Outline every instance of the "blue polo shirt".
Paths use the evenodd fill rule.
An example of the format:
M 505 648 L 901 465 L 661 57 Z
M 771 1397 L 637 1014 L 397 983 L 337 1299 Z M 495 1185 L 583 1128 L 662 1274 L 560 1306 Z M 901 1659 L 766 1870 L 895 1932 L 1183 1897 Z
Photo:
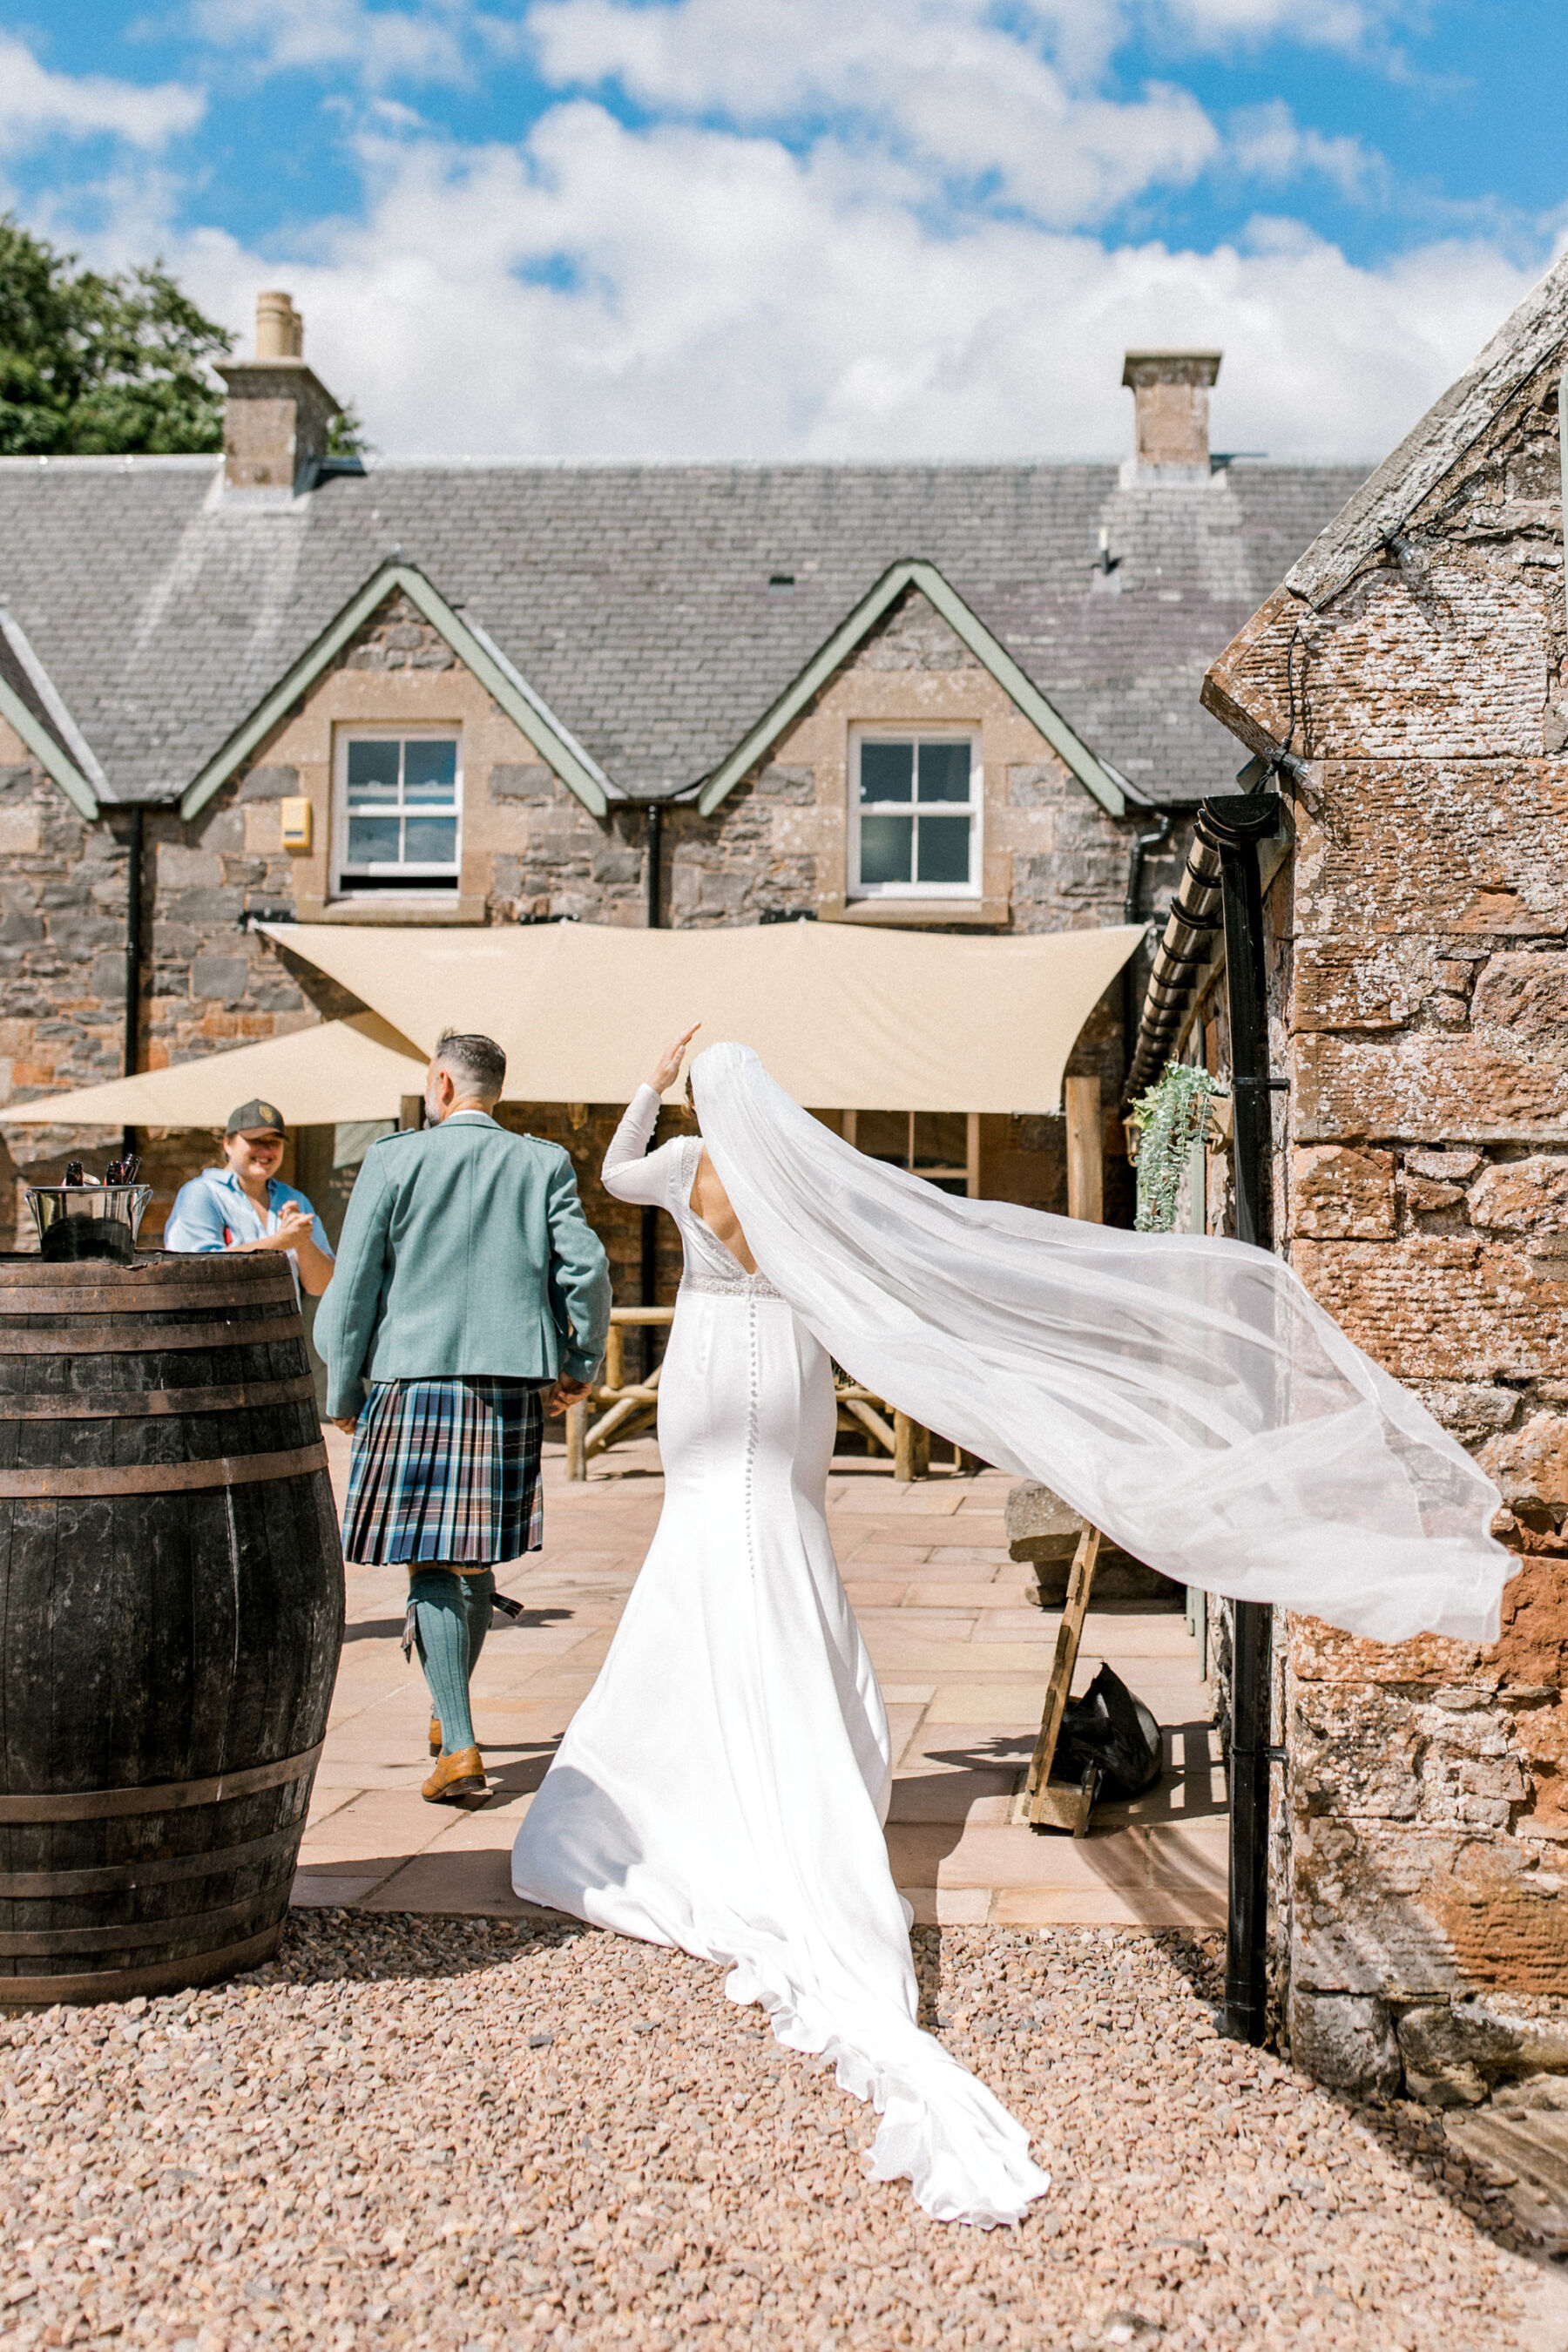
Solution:
M 181 1187 L 164 1228 L 163 1248 L 181 1253 L 220 1252 L 237 1244 L 253 1241 L 277 1229 L 280 1209 L 291 1202 L 311 1216 L 314 1244 L 330 1259 L 334 1255 L 313 1206 L 303 1193 L 277 1179 L 268 1180 L 268 1207 L 264 1215 L 240 1184 L 237 1175 L 226 1167 L 207 1169 Z M 287 1253 L 298 1292 L 299 1280 L 296 1253 Z

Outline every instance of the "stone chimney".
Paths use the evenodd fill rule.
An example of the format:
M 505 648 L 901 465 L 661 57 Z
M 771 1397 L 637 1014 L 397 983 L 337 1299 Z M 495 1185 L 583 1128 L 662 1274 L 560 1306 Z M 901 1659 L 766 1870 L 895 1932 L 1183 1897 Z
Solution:
M 226 490 L 291 497 L 310 488 L 319 461 L 326 455 L 330 425 L 341 406 L 302 360 L 303 322 L 287 292 L 268 289 L 258 297 L 256 359 L 220 362 L 217 370 L 227 386 L 224 434 Z
M 1135 455 L 1129 470 L 1131 479 L 1172 483 L 1206 482 L 1210 477 L 1208 392 L 1216 380 L 1223 354 L 1217 352 L 1132 352 L 1125 353 L 1122 384 L 1133 390 L 1135 400 Z

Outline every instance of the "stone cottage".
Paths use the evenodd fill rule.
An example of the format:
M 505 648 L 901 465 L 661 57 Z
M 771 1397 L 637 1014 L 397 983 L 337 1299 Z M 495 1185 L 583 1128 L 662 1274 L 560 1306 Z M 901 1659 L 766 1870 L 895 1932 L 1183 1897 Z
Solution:
M 261 299 L 257 358 L 230 363 L 222 457 L 0 459 L 0 1099 L 31 1098 L 279 1034 L 353 1009 L 311 967 L 253 931 L 255 919 L 459 926 L 562 920 L 709 926 L 788 919 L 1027 932 L 1112 923 L 1148 907 L 1176 869 L 1179 813 L 1228 782 L 1235 749 L 1196 701 L 1203 668 L 1356 485 L 1360 470 L 1232 460 L 1208 447 L 1208 399 L 1218 354 L 1130 355 L 1137 446 L 1125 464 L 626 465 L 339 460 L 324 454 L 334 402 L 301 355 L 301 329 L 286 295 Z M 990 1118 L 967 1149 L 928 1121 L 879 1114 L 861 1122 L 862 1145 L 1004 1196 L 1066 1206 L 1062 1120 Z M 527 1121 L 571 1147 L 623 1278 L 637 1249 L 631 1223 L 592 1182 L 614 1108 L 528 1106 Z M 101 1162 L 115 1138 L 12 1129 L 4 1214 L 14 1244 L 20 1187 L 76 1152 Z M 1126 1030 L 1120 986 L 1086 1027 L 1074 1067 L 1100 1077 L 1112 1151 Z M 292 1166 L 333 1223 L 353 1178 L 330 1128 L 298 1131 Z M 205 1133 L 141 1138 L 159 1192 L 147 1230 L 155 1236 L 175 1184 L 211 1155 Z M 1110 1213 L 1128 1213 L 1124 1162 L 1110 1161 Z
M 1300 1618 L 1289 1625 L 1279 1696 L 1286 1758 L 1276 1849 L 1279 1958 L 1295 2052 L 1326 2080 L 1470 2105 L 1544 2098 L 1523 2078 L 1568 2063 L 1558 2011 L 1568 1990 L 1568 662 L 1563 599 L 1563 372 L 1568 354 L 1568 264 L 1560 265 L 1306 553 L 1207 672 L 1203 698 L 1282 794 L 1285 826 L 1266 859 L 1272 1068 L 1289 1086 L 1275 1100 L 1274 1242 L 1355 1339 L 1415 1390 L 1489 1469 L 1508 1505 L 1499 1530 L 1520 1559 L 1495 1648 L 1430 1639 L 1383 1649 Z M 1222 962 L 1196 973 L 1175 1037 L 1182 1057 L 1227 1067 Z M 1207 1223 L 1223 1231 L 1228 1201 L 1225 1153 L 1207 1160 Z

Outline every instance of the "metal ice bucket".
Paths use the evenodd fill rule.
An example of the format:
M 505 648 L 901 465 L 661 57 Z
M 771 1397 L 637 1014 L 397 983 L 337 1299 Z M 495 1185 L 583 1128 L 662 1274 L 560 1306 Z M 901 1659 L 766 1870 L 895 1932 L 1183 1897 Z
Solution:
M 41 1255 L 47 1260 L 57 1261 L 102 1257 L 127 1264 L 132 1258 L 142 1219 L 153 1193 L 151 1185 L 136 1183 L 88 1183 L 29 1188 L 26 1194 L 38 1231 Z

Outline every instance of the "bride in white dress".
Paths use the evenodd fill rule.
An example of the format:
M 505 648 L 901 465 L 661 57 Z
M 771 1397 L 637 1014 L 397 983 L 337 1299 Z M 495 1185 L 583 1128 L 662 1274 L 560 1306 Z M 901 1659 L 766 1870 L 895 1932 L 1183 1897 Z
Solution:
M 893 1884 L 882 1832 L 892 1777 L 889 1729 L 876 1676 L 842 1585 L 826 1524 L 825 1495 L 837 1419 L 829 1357 L 755 1265 L 700 1137 L 676 1139 L 645 1158 L 663 1093 L 678 1076 L 684 1037 L 634 1098 L 605 1158 L 604 1183 L 619 1199 L 668 1210 L 681 1234 L 685 1265 L 661 1376 L 658 1424 L 666 1494 L 658 1528 L 600 1675 L 573 1722 L 517 1838 L 511 1874 L 518 1895 L 629 1936 L 682 1948 L 731 1969 L 725 1990 L 737 2003 L 762 2002 L 781 2042 L 835 2061 L 840 2084 L 882 2111 L 868 2168 L 879 2179 L 909 2174 L 920 2202 L 940 2220 L 1013 2222 L 1049 2183 L 1029 2158 L 1026 2133 L 976 2079 L 919 2027 L 908 1908 Z
M 829 1352 L 869 1389 L 999 1468 L 1044 1479 L 1123 1548 L 1180 1580 L 1242 1599 L 1283 1603 L 1384 1643 L 1426 1629 L 1473 1642 L 1497 1639 L 1502 1584 L 1518 1566 L 1488 1532 L 1500 1498 L 1475 1463 L 1392 1378 L 1354 1347 L 1279 1257 L 1217 1236 L 1132 1234 L 936 1192 L 916 1176 L 868 1160 L 784 1096 L 748 1048 L 711 1046 L 691 1073 L 703 1133 L 643 1154 L 689 1039 L 680 1040 L 633 1101 L 607 1154 L 604 1181 L 621 1199 L 667 1209 L 681 1234 L 685 1265 L 661 1380 L 658 1427 L 667 1489 L 659 1526 L 598 1679 L 575 1717 L 515 1842 L 512 1881 L 520 1896 L 727 1966 L 730 1998 L 764 2005 L 780 2042 L 834 2061 L 840 2083 L 882 2113 L 867 2168 L 879 2179 L 908 2175 L 920 2203 L 940 2220 L 1011 2223 L 1048 2187 L 1018 2122 L 917 2023 L 908 1908 L 893 1885 L 882 1833 L 891 1780 L 886 1713 L 827 1539 L 824 1499 L 837 1421 Z

